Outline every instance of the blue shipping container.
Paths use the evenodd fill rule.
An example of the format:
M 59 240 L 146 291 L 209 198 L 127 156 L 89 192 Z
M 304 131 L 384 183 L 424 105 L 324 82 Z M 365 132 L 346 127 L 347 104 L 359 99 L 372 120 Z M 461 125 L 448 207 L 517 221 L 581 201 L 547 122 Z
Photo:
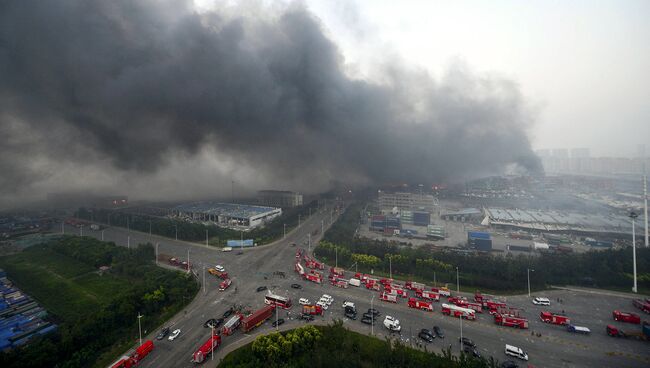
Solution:
M 430 214 L 427 212 L 414 212 L 413 215 L 413 221 L 414 225 L 421 226 L 426 226 L 430 224 Z
M 227 242 L 227 246 L 230 247 L 241 247 L 242 245 L 242 241 L 238 240 L 228 240 Z M 243 241 L 243 247 L 252 247 L 254 246 L 254 242 L 253 239 L 246 239 L 244 240 Z
M 468 232 L 468 239 L 474 238 L 479 239 L 491 239 L 490 233 L 484 232 L 483 232 L 472 231 Z

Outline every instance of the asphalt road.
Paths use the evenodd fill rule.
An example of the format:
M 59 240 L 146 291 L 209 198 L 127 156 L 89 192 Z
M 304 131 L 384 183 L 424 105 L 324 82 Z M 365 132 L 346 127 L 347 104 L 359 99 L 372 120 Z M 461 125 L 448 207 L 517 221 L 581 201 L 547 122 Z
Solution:
M 143 242 L 159 243 L 159 252 L 186 260 L 188 250 L 199 280 L 203 280 L 203 266 L 224 265 L 233 279 L 233 285 L 225 292 L 218 291 L 219 280 L 205 272 L 205 291 L 201 289 L 193 302 L 166 324 L 183 331 L 175 341 L 153 339 L 159 331 L 150 331 L 146 337 L 154 340 L 156 349 L 141 363 L 140 367 L 192 367 L 190 360 L 193 352 L 210 337 L 210 330 L 202 325 L 210 318 L 220 317 L 232 304 L 240 304 L 254 311 L 264 305 L 264 292 L 256 292 L 256 288 L 263 285 L 279 293 L 291 295 L 294 306 L 289 312 L 280 311 L 279 316 L 287 321 L 281 329 L 289 329 L 305 323 L 294 318 L 300 313 L 299 297 L 306 297 L 315 303 L 325 292 L 336 299 L 323 317 L 318 317 L 313 323 L 325 324 L 341 318 L 345 326 L 355 331 L 384 338 L 388 333 L 381 322 L 386 314 L 397 317 L 402 323 L 401 335 L 391 335 L 418 348 L 425 343 L 416 337 L 420 329 L 441 326 L 447 337 L 426 345 L 429 351 L 439 351 L 450 348 L 459 352 L 460 320 L 441 315 L 439 303 L 435 303 L 433 314 L 406 307 L 406 299 L 401 299 L 397 305 L 378 301 L 378 293 L 359 288 L 339 289 L 328 284 L 320 285 L 301 280 L 293 270 L 296 248 L 290 245 L 294 242 L 306 249 L 307 235 L 318 228 L 319 234 L 311 239 L 315 245 L 321 236 L 321 219 L 327 229 L 330 218 L 329 208 L 325 208 L 311 217 L 282 240 L 270 245 L 239 251 L 225 252 L 199 245 L 116 228 L 109 228 L 104 231 L 104 239 L 125 246 L 129 235 L 131 245 Z M 506 298 L 509 305 L 521 308 L 522 314 L 529 319 L 530 329 L 524 330 L 494 325 L 492 316 L 487 313 L 477 314 L 477 321 L 462 321 L 462 335 L 473 339 L 483 356 L 492 356 L 501 361 L 514 359 L 504 355 L 505 343 L 520 347 L 529 354 L 531 367 L 633 367 L 650 366 L 650 351 L 648 343 L 607 337 L 605 330 L 606 324 L 614 324 L 625 329 L 641 329 L 638 325 L 623 324 L 612 322 L 611 311 L 617 309 L 636 312 L 628 295 L 612 293 L 595 293 L 579 290 L 553 290 L 542 294 L 552 300 L 551 308 L 534 306 L 527 296 L 513 296 Z M 230 351 L 252 340 L 256 336 L 274 330 L 270 321 L 247 334 L 238 331 L 231 336 L 224 336 L 222 344 L 214 354 L 214 360 L 207 361 L 203 366 L 214 367 Z M 576 325 L 589 327 L 593 333 L 587 336 L 569 333 L 563 327 L 542 323 L 538 317 L 541 310 L 564 310 Z M 381 317 L 372 332 L 370 326 L 344 318 L 341 304 L 346 300 L 355 302 L 360 314 L 370 307 L 373 294 L 373 306 L 381 312 Z M 84 235 L 101 238 L 101 231 L 88 231 L 84 228 Z M 284 271 L 287 277 L 274 276 L 273 271 Z M 300 283 L 303 289 L 291 289 L 291 283 Z M 79 229 L 69 227 L 65 231 L 79 233 Z M 519 361 L 520 366 L 526 366 L 525 362 Z M 541 336 L 531 335 L 533 331 Z

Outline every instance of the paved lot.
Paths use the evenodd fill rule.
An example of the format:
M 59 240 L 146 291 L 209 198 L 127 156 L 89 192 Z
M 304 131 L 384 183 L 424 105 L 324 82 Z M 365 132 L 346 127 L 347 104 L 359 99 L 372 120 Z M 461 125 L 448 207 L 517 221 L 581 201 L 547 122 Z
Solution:
M 254 310 L 263 306 L 264 292 L 255 292 L 257 286 L 265 285 L 271 289 L 291 296 L 295 305 L 289 312 L 282 311 L 280 315 L 288 321 L 281 328 L 288 329 L 305 323 L 294 319 L 299 312 L 298 299 L 304 296 L 315 302 L 323 293 L 331 294 L 336 300 L 323 317 L 317 318 L 316 323 L 328 323 L 335 319 L 342 319 L 346 327 L 359 332 L 371 334 L 370 326 L 344 318 L 341 305 L 344 300 L 354 301 L 361 313 L 370 306 L 372 294 L 374 307 L 380 310 L 382 316 L 391 315 L 400 319 L 402 326 L 402 334 L 393 336 L 410 344 L 423 343 L 414 337 L 421 328 L 431 328 L 435 325 L 442 327 L 446 335 L 445 339 L 437 339 L 428 346 L 428 350 L 440 351 L 450 347 L 455 351 L 459 351 L 460 320 L 441 315 L 438 303 L 434 304 L 434 313 L 429 313 L 408 308 L 403 298 L 398 305 L 377 301 L 378 294 L 359 288 L 339 289 L 328 284 L 319 285 L 301 280 L 293 270 L 295 249 L 290 243 L 303 244 L 308 238 L 308 234 L 321 226 L 321 218 L 328 225 L 330 216 L 329 208 L 315 214 L 300 227 L 275 244 L 246 250 L 241 255 L 236 251 L 225 253 L 203 246 L 130 231 L 131 244 L 148 241 L 159 244 L 159 252 L 185 259 L 189 248 L 191 260 L 201 280 L 203 266 L 223 264 L 234 280 L 233 286 L 225 292 L 217 291 L 218 280 L 206 273 L 206 287 L 187 308 L 172 319 L 168 324 L 182 330 L 181 336 L 174 342 L 155 340 L 156 350 L 142 362 L 141 367 L 192 367 L 191 355 L 210 335 L 210 331 L 202 325 L 207 319 L 221 316 L 232 304 L 241 304 Z M 529 364 L 538 367 L 633 367 L 650 366 L 649 343 L 612 338 L 605 335 L 605 325 L 612 322 L 611 311 L 616 308 L 629 311 L 634 310 L 628 295 L 609 294 L 605 295 L 577 290 L 554 290 L 543 293 L 554 302 L 550 310 L 565 310 L 575 324 L 589 327 L 593 332 L 588 336 L 571 334 L 561 327 L 542 323 L 537 316 L 543 308 L 532 305 L 528 296 L 512 296 L 507 298 L 507 304 L 522 308 L 522 314 L 530 320 L 530 330 L 522 330 L 494 325 L 492 316 L 486 313 L 478 314 L 477 321 L 462 321 L 462 333 L 476 342 L 482 354 L 506 361 L 503 351 L 505 342 L 523 348 L 530 356 Z M 205 366 L 214 367 L 228 351 L 252 340 L 254 336 L 272 331 L 271 323 L 267 322 L 249 334 L 239 332 L 224 338 L 223 345 L 214 353 L 214 361 L 208 361 Z M 114 241 L 120 245 L 126 245 L 127 230 L 109 227 L 104 233 L 104 239 Z M 388 331 L 378 322 L 373 332 L 382 339 Z M 287 278 L 273 277 L 273 271 L 284 271 Z M 303 286 L 302 290 L 291 289 L 290 284 L 296 282 Z M 84 232 L 84 234 L 101 238 L 100 232 Z M 641 328 L 635 325 L 618 324 L 628 329 Z M 158 331 L 150 331 L 147 338 L 153 338 Z M 532 331 L 541 333 L 540 337 L 531 335 Z M 312 245 L 318 241 L 318 237 L 312 237 Z M 79 231 L 70 227 L 66 232 Z M 564 303 L 557 303 L 557 298 L 561 298 Z

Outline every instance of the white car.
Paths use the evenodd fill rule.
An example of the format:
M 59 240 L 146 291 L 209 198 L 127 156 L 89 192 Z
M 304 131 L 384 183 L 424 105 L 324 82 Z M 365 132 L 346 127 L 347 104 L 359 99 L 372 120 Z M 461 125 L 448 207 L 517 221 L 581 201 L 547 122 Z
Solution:
M 401 331 L 401 326 L 399 320 L 391 316 L 386 315 L 384 322 L 384 326 L 388 329 L 392 331 L 398 332 Z
M 216 270 L 220 272 L 224 272 L 225 270 L 225 268 L 224 267 L 220 265 L 216 265 L 215 268 Z
M 330 305 L 333 303 L 334 299 L 333 297 L 327 294 L 323 294 L 322 298 L 325 298 L 327 300 L 327 304 Z
M 299 300 L 299 304 L 304 305 L 309 305 L 310 303 L 308 299 L 304 298 L 300 298 Z
M 325 300 L 321 298 L 317 303 L 317 305 L 321 306 L 324 310 L 327 310 L 328 308 L 327 300 Z
M 342 306 L 343 308 L 350 307 L 354 309 L 355 308 L 355 304 L 353 302 L 345 301 L 344 302 Z
M 537 305 L 550 306 L 550 301 L 548 298 L 540 297 L 535 297 L 532 301 L 533 304 Z
M 171 341 L 175 340 L 179 335 L 180 335 L 181 331 L 180 329 L 176 329 L 169 335 L 168 340 Z

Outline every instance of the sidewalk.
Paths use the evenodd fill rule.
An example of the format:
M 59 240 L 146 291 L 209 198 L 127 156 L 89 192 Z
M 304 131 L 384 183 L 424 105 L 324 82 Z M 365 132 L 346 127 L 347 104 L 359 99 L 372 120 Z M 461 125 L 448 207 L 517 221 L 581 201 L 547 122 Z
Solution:
M 634 299 L 647 298 L 647 295 L 631 293 L 632 292 L 623 292 L 607 290 L 600 289 L 596 289 L 574 286 L 558 286 L 550 285 L 551 288 L 556 289 L 576 292 L 580 292 L 593 294 L 610 296 L 626 298 L 630 299 Z

